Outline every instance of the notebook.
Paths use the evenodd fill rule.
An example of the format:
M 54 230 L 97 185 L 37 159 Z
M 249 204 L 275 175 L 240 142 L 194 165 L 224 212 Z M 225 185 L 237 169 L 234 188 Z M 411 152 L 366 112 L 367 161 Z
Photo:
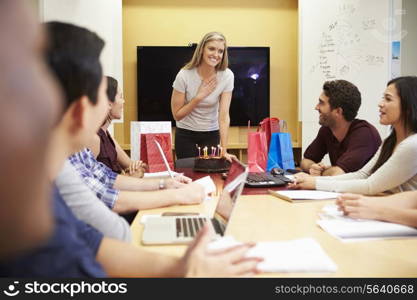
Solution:
M 326 253 L 317 241 L 312 238 L 301 238 L 301 239 L 282 241 L 265 241 L 259 242 L 246 253 L 245 257 L 260 257 L 264 260 L 257 265 L 257 269 L 263 272 L 286 272 L 325 273 L 336 272 L 337 266 L 333 261 Z M 232 236 L 226 236 L 212 242 L 208 245 L 208 249 L 213 250 L 221 250 L 242 244 L 234 239 Z
M 355 219 L 344 216 L 342 212 L 338 210 L 337 205 L 328 205 L 324 206 L 320 215 L 320 220 L 316 221 L 320 227 L 331 235 L 345 242 L 349 242 L 374 239 L 401 238 L 406 238 L 417 237 L 417 229 L 415 228 L 399 224 L 373 220 L 361 219 Z
M 248 172 L 248 168 L 236 159 L 233 159 L 228 176 L 225 181 L 225 186 L 219 198 L 214 217 L 210 219 L 209 217 L 204 215 L 190 216 L 161 216 L 149 218 L 144 225 L 144 230 L 142 236 L 142 244 L 147 245 L 176 244 L 185 244 L 191 242 L 200 229 L 208 222 L 213 226 L 214 230 L 218 236 L 223 236 L 225 230 L 233 210 L 235 202 L 242 192 Z
M 285 190 L 279 191 L 267 190 L 270 194 L 281 199 L 291 202 L 301 202 L 315 200 L 323 200 L 336 199 L 340 195 L 339 193 L 323 191 L 309 190 Z

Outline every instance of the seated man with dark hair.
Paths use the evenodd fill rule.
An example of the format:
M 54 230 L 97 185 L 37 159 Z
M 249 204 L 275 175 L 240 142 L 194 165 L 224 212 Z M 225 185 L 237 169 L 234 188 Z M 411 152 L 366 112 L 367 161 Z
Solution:
M 305 151 L 303 160 L 301 162 L 301 168 L 312 175 L 317 176 L 332 176 L 356 171 L 363 167 L 374 155 L 381 143 L 381 139 L 378 132 L 374 126 L 364 120 L 355 119 L 361 104 L 361 95 L 357 87 L 348 81 L 342 80 L 326 81 L 323 86 L 323 90 L 319 98 L 319 102 L 315 108 L 319 113 L 319 124 L 322 125 L 317 136 Z M 329 166 L 324 165 L 321 161 L 326 154 L 329 154 L 331 165 Z
M 207 226 L 201 231 L 182 258 L 172 257 L 148 252 L 129 244 L 105 237 L 95 229 L 76 219 L 62 198 L 58 190 L 54 189 L 53 197 L 55 224 L 55 229 L 49 240 L 38 248 L 0 264 L 0 276 L 27 277 L 45 276 L 52 277 L 102 277 L 107 275 L 128 277 L 137 276 L 147 276 L 151 277 L 166 276 L 225 276 L 250 275 L 256 273 L 256 266 L 260 259 L 244 257 L 251 244 L 246 244 L 222 251 L 210 252 L 206 248 L 212 237 Z M 104 42 L 94 33 L 78 26 L 57 22 L 47 23 L 47 30 L 50 38 L 47 55 L 50 67 L 57 78 L 63 90 L 66 102 L 65 109 L 59 122 L 55 127 L 48 151 L 49 157 L 47 164 L 50 178 L 54 178 L 69 155 L 80 150 L 83 146 L 96 132 L 102 123 L 107 112 L 106 81 L 102 74 L 99 58 Z

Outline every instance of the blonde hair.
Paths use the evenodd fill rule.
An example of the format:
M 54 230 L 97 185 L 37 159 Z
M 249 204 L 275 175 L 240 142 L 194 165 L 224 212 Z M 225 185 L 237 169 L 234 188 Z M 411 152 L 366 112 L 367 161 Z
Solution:
M 195 50 L 192 58 L 183 68 L 187 70 L 197 67 L 201 64 L 204 48 L 207 43 L 214 40 L 216 41 L 220 41 L 224 42 L 224 47 L 225 47 L 223 55 L 222 60 L 214 69 L 224 71 L 228 66 L 228 57 L 227 44 L 226 39 L 222 33 L 218 32 L 208 32 L 202 39 Z

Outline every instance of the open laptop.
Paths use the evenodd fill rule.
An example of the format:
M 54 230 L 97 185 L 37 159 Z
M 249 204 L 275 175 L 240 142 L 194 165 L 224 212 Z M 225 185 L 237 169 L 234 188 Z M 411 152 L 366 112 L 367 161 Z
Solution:
M 251 187 L 257 187 L 262 188 L 271 187 L 284 186 L 293 181 L 291 180 L 282 174 L 276 174 L 274 175 L 269 172 L 250 172 L 246 180 L 246 186 Z
M 225 181 L 225 186 L 219 198 L 217 206 L 215 211 L 214 218 L 211 219 L 207 216 L 202 215 L 184 216 L 163 216 L 150 218 L 145 222 L 142 238 L 142 243 L 146 245 L 171 244 L 185 244 L 191 242 L 198 232 L 207 221 L 211 223 L 217 235 L 223 236 L 225 230 L 233 210 L 235 202 L 242 192 L 248 172 L 248 168 L 236 159 L 233 159 L 228 176 Z

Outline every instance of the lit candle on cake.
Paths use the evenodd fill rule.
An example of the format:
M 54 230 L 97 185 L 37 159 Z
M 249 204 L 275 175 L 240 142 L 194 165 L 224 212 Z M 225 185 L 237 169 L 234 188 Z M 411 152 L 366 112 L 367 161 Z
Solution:
M 215 147 L 212 146 L 211 149 L 211 155 L 213 158 L 216 154 Z
M 200 145 L 199 147 L 197 143 L 196 146 L 198 150 L 198 157 L 201 157 L 201 148 Z
M 203 149 L 203 153 L 205 154 L 203 154 L 205 158 L 209 155 L 207 155 L 207 151 L 208 149 L 206 145 Z
M 216 155 L 220 157 L 220 145 L 217 146 L 217 151 L 215 152 L 219 153 Z

